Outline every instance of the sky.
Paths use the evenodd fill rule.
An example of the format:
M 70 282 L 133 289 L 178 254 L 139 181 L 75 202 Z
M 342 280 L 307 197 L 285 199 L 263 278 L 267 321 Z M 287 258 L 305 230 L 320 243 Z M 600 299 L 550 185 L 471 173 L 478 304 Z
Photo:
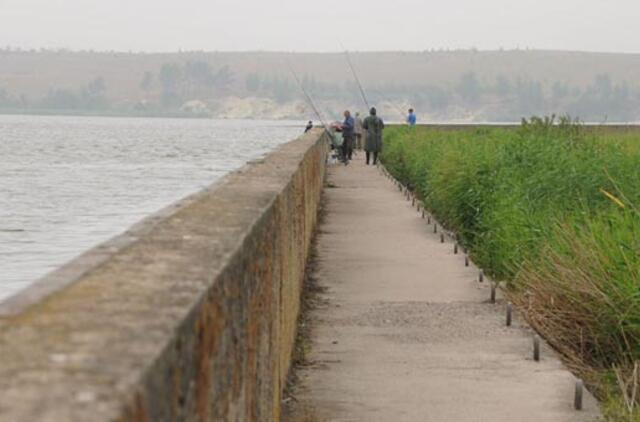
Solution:
M 101 50 L 163 52 L 183 50 L 230 51 L 260 50 L 277 51 L 339 51 L 343 49 L 365 51 L 396 50 L 417 51 L 435 49 L 475 48 L 485 50 L 521 48 L 640 53 L 640 0 L 395 0 L 391 1 L 333 0 L 318 1 L 286 0 L 0 0 L 0 45 L 25 48 L 65 48 L 75 50 Z

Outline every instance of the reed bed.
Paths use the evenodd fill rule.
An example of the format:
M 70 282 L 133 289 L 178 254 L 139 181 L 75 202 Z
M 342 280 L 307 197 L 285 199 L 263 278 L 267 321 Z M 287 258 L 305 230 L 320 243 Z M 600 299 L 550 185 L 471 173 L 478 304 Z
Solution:
M 568 119 L 532 119 L 513 129 L 490 128 L 449 130 L 422 128 L 392 127 L 387 132 L 382 160 L 392 174 L 416 192 L 443 224 L 458 233 L 476 263 L 495 278 L 506 282 L 509 295 L 534 328 L 560 352 L 572 368 L 582 374 L 603 401 L 608 417 L 613 420 L 639 420 L 638 363 L 640 359 L 640 213 L 635 205 L 640 203 L 640 132 L 587 128 Z

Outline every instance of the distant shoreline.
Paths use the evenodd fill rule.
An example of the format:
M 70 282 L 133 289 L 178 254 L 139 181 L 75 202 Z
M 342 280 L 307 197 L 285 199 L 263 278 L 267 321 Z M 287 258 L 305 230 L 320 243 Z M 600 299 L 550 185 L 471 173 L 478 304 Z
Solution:
M 308 120 L 304 118 L 275 118 L 253 117 L 235 118 L 204 115 L 200 116 L 189 114 L 174 113 L 156 114 L 131 114 L 114 112 L 110 113 L 99 113 L 95 112 L 67 110 L 63 112 L 48 110 L 29 111 L 19 110 L 0 110 L 0 116 L 58 117 L 91 117 L 114 118 L 136 118 L 159 119 L 180 119 L 203 120 L 234 121 L 234 120 L 257 121 L 270 121 L 293 122 L 299 121 L 301 125 Z M 453 120 L 447 121 L 433 120 L 420 123 L 417 126 L 444 127 L 474 127 L 487 126 L 498 127 L 502 126 L 507 127 L 515 127 L 521 125 L 521 121 L 457 121 Z M 607 122 L 583 122 L 584 126 L 595 127 L 608 127 L 612 128 L 621 127 L 640 127 L 640 122 L 624 122 L 611 121 Z M 388 120 L 388 125 L 402 125 L 406 123 L 400 121 Z M 321 123 L 314 119 L 316 126 L 321 126 Z
M 299 86 L 304 87 L 326 120 L 339 120 L 344 109 L 365 113 L 370 102 L 386 120 L 402 120 L 409 107 L 417 110 L 419 121 L 434 122 L 462 121 L 466 123 L 519 121 L 522 116 L 568 115 L 595 122 L 640 120 L 640 54 L 625 54 L 523 50 L 485 51 L 470 50 L 380 53 L 353 52 L 351 58 L 368 101 L 363 102 L 343 53 L 314 54 L 197 52 L 155 54 L 68 52 L 63 51 L 21 52 L 0 48 L 0 113 L 5 114 L 188 118 L 309 119 L 315 117 Z M 282 63 L 290 59 L 299 79 L 299 85 Z

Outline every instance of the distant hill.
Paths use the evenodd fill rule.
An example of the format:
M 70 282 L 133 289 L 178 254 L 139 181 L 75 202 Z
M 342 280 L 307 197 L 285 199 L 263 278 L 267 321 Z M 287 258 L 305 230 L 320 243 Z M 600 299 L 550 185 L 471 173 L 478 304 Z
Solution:
M 302 118 L 313 117 L 289 69 L 289 63 L 328 118 L 337 117 L 343 108 L 365 109 L 344 53 L 196 52 L 157 54 L 51 51 L 24 51 L 0 49 L 0 112 L 123 114 L 140 115 L 184 115 L 255 118 Z M 588 121 L 640 121 L 640 55 L 523 50 L 487 51 L 448 51 L 349 53 L 363 85 L 370 103 L 376 104 L 389 119 L 397 119 L 408 106 L 416 107 L 423 121 L 518 121 L 523 116 L 568 113 Z

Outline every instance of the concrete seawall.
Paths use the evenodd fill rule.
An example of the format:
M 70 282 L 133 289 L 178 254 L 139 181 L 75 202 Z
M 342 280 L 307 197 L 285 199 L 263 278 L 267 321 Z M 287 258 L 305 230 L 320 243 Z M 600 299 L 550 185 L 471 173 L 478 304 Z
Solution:
M 281 392 L 287 376 L 295 334 L 303 275 L 317 218 L 325 171 L 326 145 L 319 129 L 230 175 L 216 185 L 181 202 L 78 258 L 38 285 L 0 306 L 0 421 L 74 421 L 279 420 Z

